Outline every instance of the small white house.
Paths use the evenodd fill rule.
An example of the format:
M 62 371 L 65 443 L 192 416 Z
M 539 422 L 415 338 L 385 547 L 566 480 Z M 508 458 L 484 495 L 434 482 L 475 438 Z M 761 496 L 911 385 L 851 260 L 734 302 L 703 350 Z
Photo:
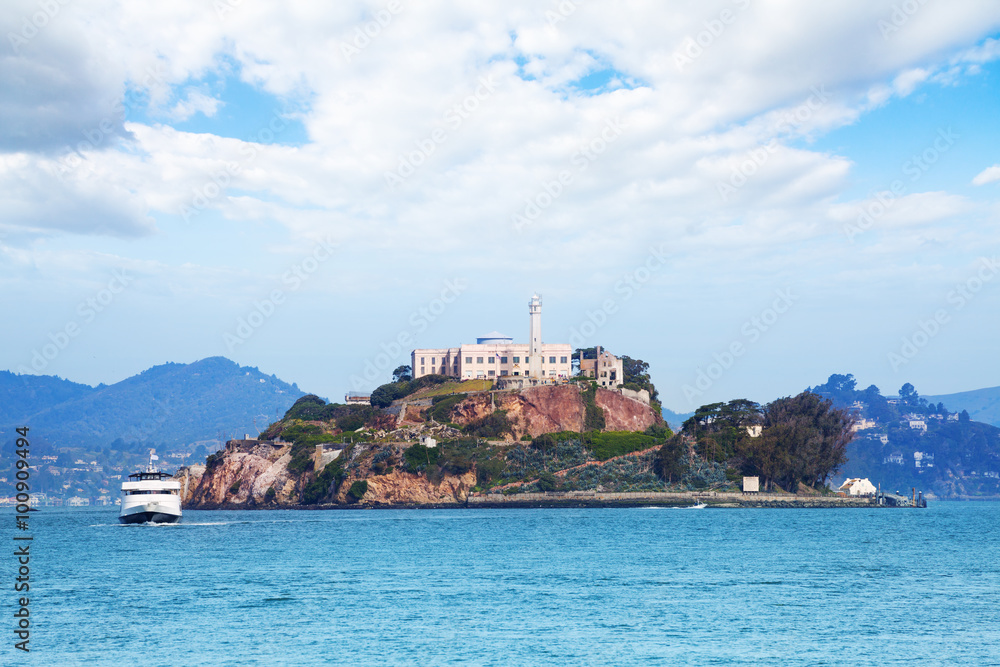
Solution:
M 852 496 L 858 496 L 873 495 L 877 491 L 874 485 L 866 478 L 849 478 L 841 485 L 838 490 Z
M 429 436 L 422 436 L 420 439 L 420 444 L 429 449 L 436 447 L 437 441 L 433 437 Z
M 896 451 L 892 453 L 887 457 L 883 458 L 883 463 L 889 464 L 900 465 L 904 465 L 904 458 L 901 452 Z

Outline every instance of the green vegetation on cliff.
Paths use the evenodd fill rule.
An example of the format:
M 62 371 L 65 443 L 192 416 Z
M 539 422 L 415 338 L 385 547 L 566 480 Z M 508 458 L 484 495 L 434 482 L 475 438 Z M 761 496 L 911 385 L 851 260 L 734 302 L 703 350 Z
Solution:
M 303 504 L 310 505 L 315 504 L 325 498 L 336 494 L 340 485 L 347 476 L 340 460 L 338 459 L 326 465 L 323 469 L 303 490 L 302 499 Z
M 376 408 L 384 408 L 389 406 L 393 401 L 410 395 L 424 388 L 437 384 L 441 384 L 449 381 L 448 377 L 441 375 L 427 375 L 411 380 L 403 379 L 380 386 L 373 391 L 370 401 L 372 406 Z
M 606 425 L 606 421 L 603 409 L 596 405 L 596 394 L 598 387 L 597 382 L 591 382 L 589 386 L 581 394 L 584 404 L 585 409 L 584 426 L 584 431 L 599 431 L 604 429 Z

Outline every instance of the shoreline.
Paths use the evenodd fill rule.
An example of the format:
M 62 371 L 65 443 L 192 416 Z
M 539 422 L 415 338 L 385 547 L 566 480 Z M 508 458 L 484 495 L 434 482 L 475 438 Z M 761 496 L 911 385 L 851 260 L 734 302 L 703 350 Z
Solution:
M 910 505 L 879 505 L 874 497 L 802 496 L 791 494 L 746 494 L 730 492 L 636 492 L 620 493 L 569 492 L 565 493 L 543 493 L 470 495 L 464 502 L 418 503 L 364 503 L 342 504 L 243 506 L 226 504 L 184 508 L 195 510 L 256 510 L 279 509 L 304 510 L 371 510 L 414 509 L 495 509 L 508 508 L 527 509 L 550 508 L 582 508 L 649 507 L 686 508 L 703 505 L 707 508 L 737 508 L 814 509 L 845 508 L 921 509 Z

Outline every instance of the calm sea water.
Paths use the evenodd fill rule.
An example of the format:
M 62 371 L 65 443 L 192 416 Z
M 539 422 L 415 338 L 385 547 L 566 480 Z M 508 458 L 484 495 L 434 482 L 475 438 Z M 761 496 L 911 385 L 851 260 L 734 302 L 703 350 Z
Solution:
M 1000 503 L 939 503 L 924 510 L 604 509 L 185 512 L 182 524 L 171 526 L 118 526 L 114 508 L 46 509 L 33 516 L 31 665 L 441 664 L 532 665 L 594 664 L 969 665 L 1000 664 Z M 7 629 L 1 651 L 6 665 L 22 660 Z M 3 609 L 13 610 L 14 592 L 4 582 Z M 4 577 L 13 580 L 12 557 L 3 558 Z M 4 520 L 3 539 L 11 543 L 12 516 Z

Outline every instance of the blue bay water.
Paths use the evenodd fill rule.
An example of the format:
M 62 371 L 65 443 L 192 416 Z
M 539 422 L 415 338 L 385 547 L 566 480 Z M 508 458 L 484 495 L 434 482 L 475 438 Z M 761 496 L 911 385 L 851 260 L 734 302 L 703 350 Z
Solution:
M 46 508 L 32 516 L 32 652 L 28 659 L 14 651 L 11 615 L 7 615 L 3 655 L 36 665 L 232 665 L 393 664 L 576 665 L 581 664 L 984 665 L 1000 663 L 1000 503 L 939 503 L 925 510 L 855 509 L 546 509 L 346 511 L 185 511 L 182 524 L 170 526 L 118 526 L 115 508 Z M 4 608 L 12 612 L 15 595 L 5 583 Z

